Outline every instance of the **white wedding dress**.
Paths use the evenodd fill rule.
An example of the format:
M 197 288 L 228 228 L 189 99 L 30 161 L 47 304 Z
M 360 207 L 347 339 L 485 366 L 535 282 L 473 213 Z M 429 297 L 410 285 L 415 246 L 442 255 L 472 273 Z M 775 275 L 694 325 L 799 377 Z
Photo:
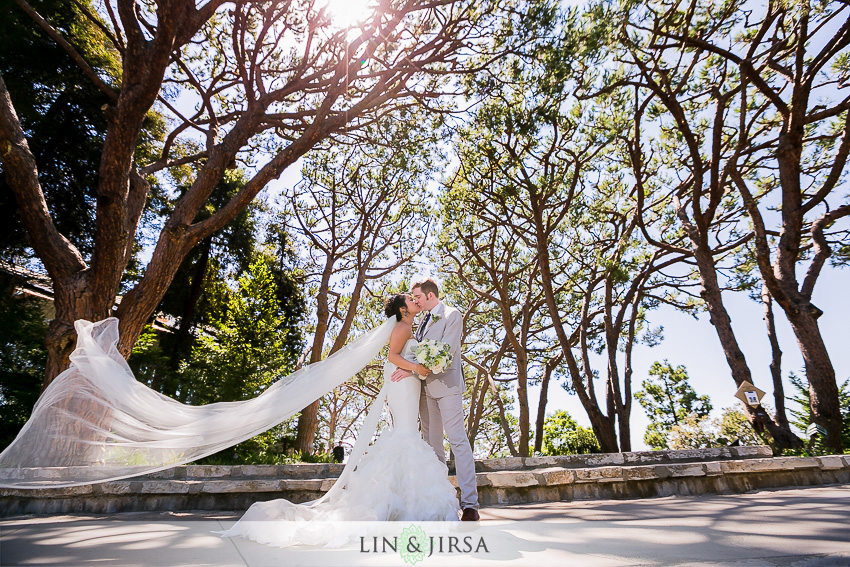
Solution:
M 339 538 L 340 530 L 333 529 L 333 523 L 344 521 L 458 521 L 458 508 L 457 490 L 448 480 L 447 468 L 436 456 L 433 450 L 422 438 L 418 429 L 419 399 L 422 383 L 415 374 L 395 383 L 389 379 L 397 366 L 387 361 L 384 366 L 384 385 L 361 429 L 359 439 L 342 474 L 332 489 L 322 499 L 303 504 L 294 504 L 284 499 L 255 503 L 236 524 L 222 535 L 245 537 L 264 544 L 281 547 L 303 544 L 310 545 L 339 545 L 345 542 L 345 537 Z M 381 432 L 376 442 L 366 448 L 375 428 L 371 423 L 383 408 L 385 399 L 392 417 L 392 429 Z M 401 353 L 404 358 L 413 360 L 412 351 L 416 344 L 415 339 L 409 339 Z

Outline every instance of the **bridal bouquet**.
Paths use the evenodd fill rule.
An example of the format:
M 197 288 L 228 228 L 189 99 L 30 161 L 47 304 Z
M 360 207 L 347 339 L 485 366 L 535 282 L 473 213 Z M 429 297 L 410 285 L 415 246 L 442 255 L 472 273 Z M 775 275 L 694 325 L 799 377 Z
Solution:
M 450 346 L 446 343 L 430 339 L 425 339 L 414 348 L 413 353 L 416 361 L 430 369 L 432 373 L 437 374 L 444 372 L 451 364 L 453 359 L 450 349 Z

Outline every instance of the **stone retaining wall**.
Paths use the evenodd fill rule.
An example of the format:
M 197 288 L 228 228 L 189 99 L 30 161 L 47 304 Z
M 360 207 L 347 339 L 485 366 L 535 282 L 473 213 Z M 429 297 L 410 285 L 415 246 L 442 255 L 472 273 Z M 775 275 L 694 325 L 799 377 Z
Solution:
M 741 447 L 686 451 L 662 451 L 570 456 L 493 459 L 476 461 L 479 495 L 482 506 L 505 504 L 586 499 L 608 499 L 743 492 L 755 489 L 842 483 L 850 483 L 850 456 L 798 457 L 772 457 L 768 447 Z M 20 489 L 0 489 L 0 515 L 80 513 L 106 513 L 130 511 L 195 510 L 244 510 L 255 501 L 286 498 L 294 502 L 305 502 L 319 497 L 332 486 L 343 466 L 335 464 L 299 464 L 292 465 L 212 466 L 194 465 L 177 467 L 142 477 L 79 487 L 32 490 Z M 47 479 L 56 478 L 60 470 L 32 469 L 29 476 Z
M 556 467 L 527 471 L 502 471 L 477 474 L 477 481 L 481 502 L 485 505 L 592 499 L 619 499 L 712 493 L 740 493 L 756 489 L 850 483 L 850 455 L 808 458 L 783 457 L 682 464 L 623 466 L 608 466 L 572 470 Z

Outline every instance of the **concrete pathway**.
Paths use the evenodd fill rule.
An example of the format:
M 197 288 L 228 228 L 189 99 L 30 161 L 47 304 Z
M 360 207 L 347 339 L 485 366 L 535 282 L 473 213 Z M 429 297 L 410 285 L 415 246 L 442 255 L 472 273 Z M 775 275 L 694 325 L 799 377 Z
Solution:
M 213 512 L 181 513 L 132 513 L 97 516 L 44 516 L 11 518 L 0 521 L 0 565 L 210 566 L 355 565 L 526 565 L 538 567 L 664 565 L 761 567 L 772 566 L 850 566 L 850 485 L 732 494 L 619 501 L 582 501 L 484 508 L 479 526 L 459 525 L 444 533 L 439 526 L 420 522 L 434 543 L 434 552 L 425 556 L 393 549 L 393 543 L 368 532 L 338 549 L 311 548 L 277 549 L 239 538 L 222 538 L 210 532 L 230 527 L 239 515 Z M 411 522 L 382 524 L 398 533 Z

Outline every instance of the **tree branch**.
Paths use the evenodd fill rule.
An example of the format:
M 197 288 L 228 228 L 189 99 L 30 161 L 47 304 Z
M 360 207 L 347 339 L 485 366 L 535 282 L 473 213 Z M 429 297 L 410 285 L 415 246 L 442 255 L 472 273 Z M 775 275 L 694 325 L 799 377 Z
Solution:
M 811 231 L 814 242 L 815 257 L 813 259 L 808 270 L 801 289 L 801 293 L 806 299 L 811 300 L 811 296 L 818 277 L 825 262 L 828 259 L 832 252 L 824 234 L 824 230 L 837 220 L 843 217 L 850 216 L 850 204 L 846 204 L 820 217 L 813 225 Z
M 79 251 L 63 236 L 59 233 L 52 219 L 39 182 L 37 165 L 28 145 L 4 81 L 0 75 L 0 159 L 3 163 L 6 174 L 7 182 L 15 196 L 19 212 L 26 227 L 31 243 L 53 279 L 65 277 L 85 269 L 86 265 Z

